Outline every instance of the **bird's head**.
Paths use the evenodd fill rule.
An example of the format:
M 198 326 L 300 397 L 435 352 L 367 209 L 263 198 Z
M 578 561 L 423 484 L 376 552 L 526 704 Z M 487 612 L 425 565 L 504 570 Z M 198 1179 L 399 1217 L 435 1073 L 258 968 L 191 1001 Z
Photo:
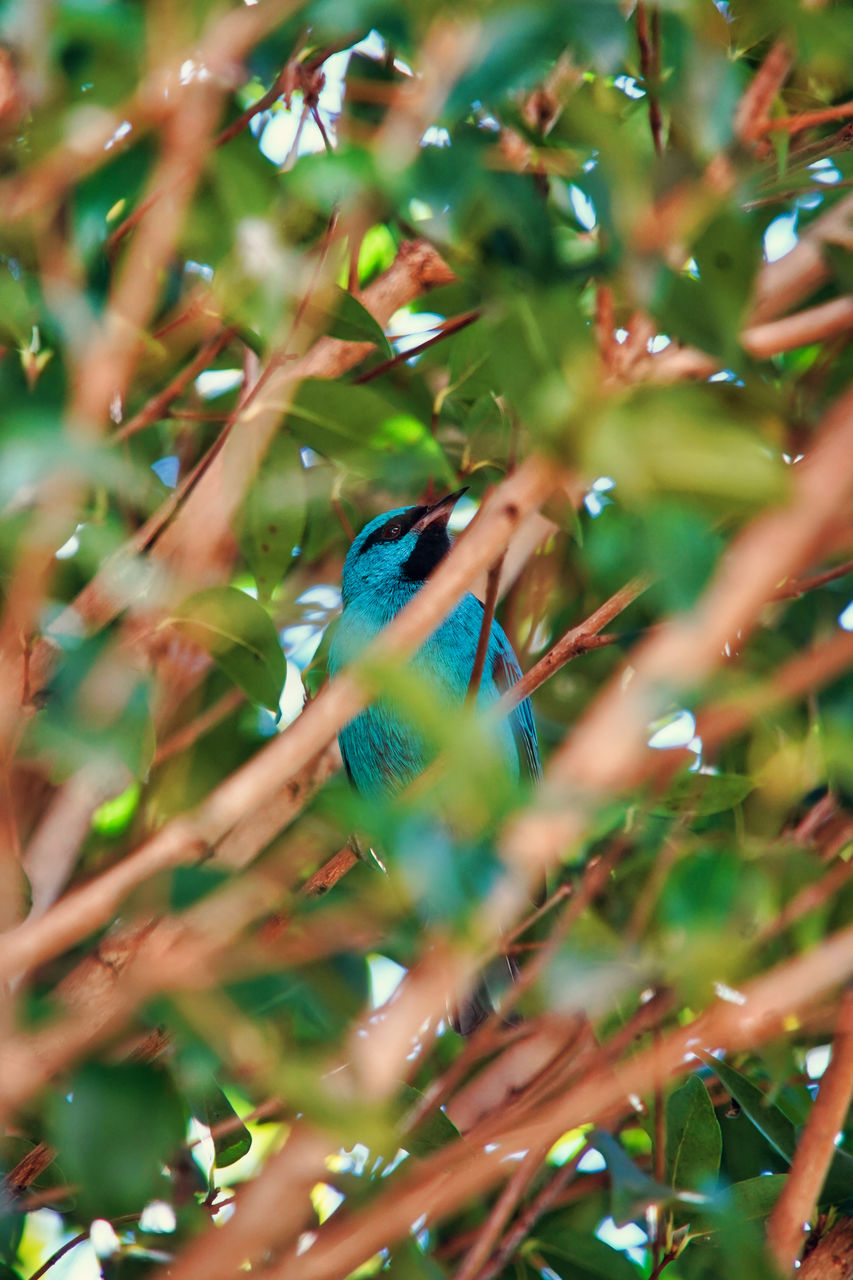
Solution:
M 377 517 L 365 526 L 353 542 L 345 561 L 342 578 L 342 597 L 345 605 L 364 593 L 382 592 L 396 596 L 413 594 L 438 564 L 451 546 L 447 525 L 455 504 L 467 489 L 463 488 L 446 496 L 431 506 L 417 506 L 395 509 Z

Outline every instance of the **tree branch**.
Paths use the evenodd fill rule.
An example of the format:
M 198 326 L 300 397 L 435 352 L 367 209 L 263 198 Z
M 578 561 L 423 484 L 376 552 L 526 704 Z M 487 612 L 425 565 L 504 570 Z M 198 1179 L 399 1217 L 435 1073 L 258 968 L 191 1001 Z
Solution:
M 198 858 L 255 810 L 262 810 L 276 792 L 331 742 L 333 736 L 368 702 L 368 695 L 354 670 L 331 681 L 291 726 L 209 795 L 193 816 L 176 818 L 138 850 L 88 884 L 69 893 L 38 920 L 27 921 L 0 937 L 0 973 L 10 977 L 54 956 L 109 920 L 128 891 L 157 872 Z M 523 518 L 545 500 L 559 480 L 553 467 L 534 457 L 528 460 L 496 490 L 425 587 L 367 651 L 360 667 L 408 655 L 449 611 L 479 572 L 491 563 Z
M 720 1001 L 685 1027 L 676 1028 L 609 1071 L 589 1070 L 578 1084 L 530 1110 L 522 1120 L 506 1128 L 498 1121 L 477 1130 L 477 1142 L 456 1143 L 419 1163 L 358 1214 L 343 1208 L 318 1229 L 313 1246 L 298 1259 L 300 1280 L 335 1280 L 409 1232 L 410 1224 L 424 1212 L 435 1221 L 506 1177 L 513 1167 L 506 1162 L 506 1155 L 551 1143 L 564 1132 L 582 1123 L 612 1123 L 629 1110 L 628 1094 L 648 1095 L 657 1083 L 686 1073 L 693 1065 L 692 1047 L 707 1045 L 733 1050 L 754 1048 L 778 1033 L 785 1021 L 853 975 L 853 925 L 825 940 L 822 944 L 743 986 L 744 1005 Z M 268 1273 L 265 1280 L 283 1280 L 294 1273 L 295 1257 L 290 1251 Z M 207 1280 L 219 1280 L 221 1272 L 215 1267 Z
M 621 672 L 609 683 L 559 750 L 552 756 L 537 803 L 510 827 L 501 843 L 508 864 L 526 868 L 532 876 L 553 863 L 585 829 L 589 807 L 596 799 L 630 785 L 642 771 L 646 750 L 647 727 L 673 695 L 701 682 L 721 664 L 726 643 L 738 633 L 745 637 L 756 626 L 765 603 L 786 577 L 793 577 L 820 555 L 838 516 L 853 498 L 853 477 L 848 462 L 853 453 L 853 390 L 846 391 L 827 413 L 809 455 L 793 470 L 791 499 L 787 505 L 756 518 L 736 539 L 692 614 L 672 619 L 637 646 L 630 656 L 631 680 L 623 685 Z M 498 930 L 507 922 L 504 916 L 494 922 Z
M 793 1268 L 805 1243 L 804 1224 L 813 1211 L 836 1150 L 835 1138 L 843 1126 L 853 1094 L 853 992 L 849 989 L 842 994 L 831 1059 L 822 1079 L 818 1094 L 799 1142 L 783 1190 L 768 1220 L 767 1233 L 768 1246 L 780 1269 L 787 1272 Z
M 598 633 L 612 621 L 646 590 L 650 584 L 649 579 L 635 578 L 617 591 L 585 620 L 565 633 L 561 639 L 502 696 L 497 710 L 505 713 L 529 696 L 557 671 L 574 658 L 594 648 L 613 643 L 618 637 L 601 637 Z

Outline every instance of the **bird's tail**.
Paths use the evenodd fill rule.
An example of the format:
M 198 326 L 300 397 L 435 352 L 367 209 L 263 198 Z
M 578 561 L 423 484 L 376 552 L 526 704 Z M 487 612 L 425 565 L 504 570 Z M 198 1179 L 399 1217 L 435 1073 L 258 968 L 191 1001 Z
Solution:
M 492 1017 L 499 1008 L 499 1002 L 496 998 L 496 992 L 507 987 L 507 979 L 516 982 L 521 971 L 517 962 L 513 956 L 502 956 L 491 962 L 478 978 L 474 990 L 460 1001 L 456 1007 L 448 1012 L 450 1024 L 457 1033 L 467 1038 L 473 1035 L 483 1023 Z M 519 1015 L 511 1013 L 501 1019 L 503 1025 L 513 1025 L 521 1019 Z

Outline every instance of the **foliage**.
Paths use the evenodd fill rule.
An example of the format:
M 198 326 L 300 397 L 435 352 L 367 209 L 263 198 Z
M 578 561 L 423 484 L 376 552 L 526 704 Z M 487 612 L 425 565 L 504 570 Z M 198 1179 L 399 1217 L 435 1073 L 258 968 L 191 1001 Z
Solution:
M 615 0 L 418 0 L 193 0 L 192 4 L 6 0 L 0 6 L 0 742 L 3 764 L 0 1100 L 0 1276 L 29 1277 L 76 1236 L 65 1273 L 105 1275 L 299 1276 L 629 1277 L 774 1277 L 794 1264 L 783 1231 L 811 1222 L 816 1258 L 826 1224 L 853 1215 L 853 1142 L 848 1083 L 835 1074 L 820 1097 L 840 1106 L 837 1149 L 811 1155 L 823 1047 L 843 1059 L 837 992 L 852 977 L 850 580 L 850 350 L 849 109 L 853 7 L 796 1 L 619 5 Z M 507 788 L 485 716 L 440 707 L 407 666 L 400 636 L 326 697 L 324 668 L 349 536 L 379 512 L 468 486 L 459 516 L 483 515 L 455 555 L 479 595 L 510 534 L 488 499 L 498 485 L 529 523 L 510 539 L 497 612 L 526 670 L 548 653 L 554 667 L 533 694 L 547 789 Z M 399 699 L 440 754 L 428 777 L 382 806 L 354 796 L 327 749 L 360 690 Z M 522 960 L 517 1009 L 466 1045 L 446 1024 L 450 985 L 502 944 Z M 518 883 L 547 866 L 551 898 L 536 918 Z

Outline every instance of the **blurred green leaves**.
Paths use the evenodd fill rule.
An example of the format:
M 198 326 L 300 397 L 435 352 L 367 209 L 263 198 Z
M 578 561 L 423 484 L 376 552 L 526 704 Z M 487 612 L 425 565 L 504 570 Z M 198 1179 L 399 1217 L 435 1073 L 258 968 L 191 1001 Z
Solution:
M 368 476 L 394 490 L 416 491 L 430 480 L 443 484 L 449 483 L 452 474 L 439 446 L 427 429 L 413 414 L 400 413 L 378 392 L 364 386 L 349 386 L 321 379 L 305 379 L 300 384 L 289 406 L 287 422 L 292 435 L 300 443 L 335 459 L 360 476 Z
M 266 611 L 245 592 L 229 587 L 217 587 L 199 592 L 185 600 L 171 618 L 171 624 L 208 653 L 223 670 L 251 699 L 276 713 L 286 672 L 286 663 L 276 629 Z
M 140 1210 L 150 1200 L 168 1196 L 168 1182 L 163 1168 L 175 1157 L 184 1138 L 185 1120 L 183 1105 L 168 1074 L 161 1068 L 132 1064 L 106 1066 L 92 1061 L 78 1070 L 69 1082 L 66 1093 L 54 1095 L 49 1108 L 49 1133 L 70 1181 L 76 1185 L 82 1212 L 93 1217 L 111 1217 Z

